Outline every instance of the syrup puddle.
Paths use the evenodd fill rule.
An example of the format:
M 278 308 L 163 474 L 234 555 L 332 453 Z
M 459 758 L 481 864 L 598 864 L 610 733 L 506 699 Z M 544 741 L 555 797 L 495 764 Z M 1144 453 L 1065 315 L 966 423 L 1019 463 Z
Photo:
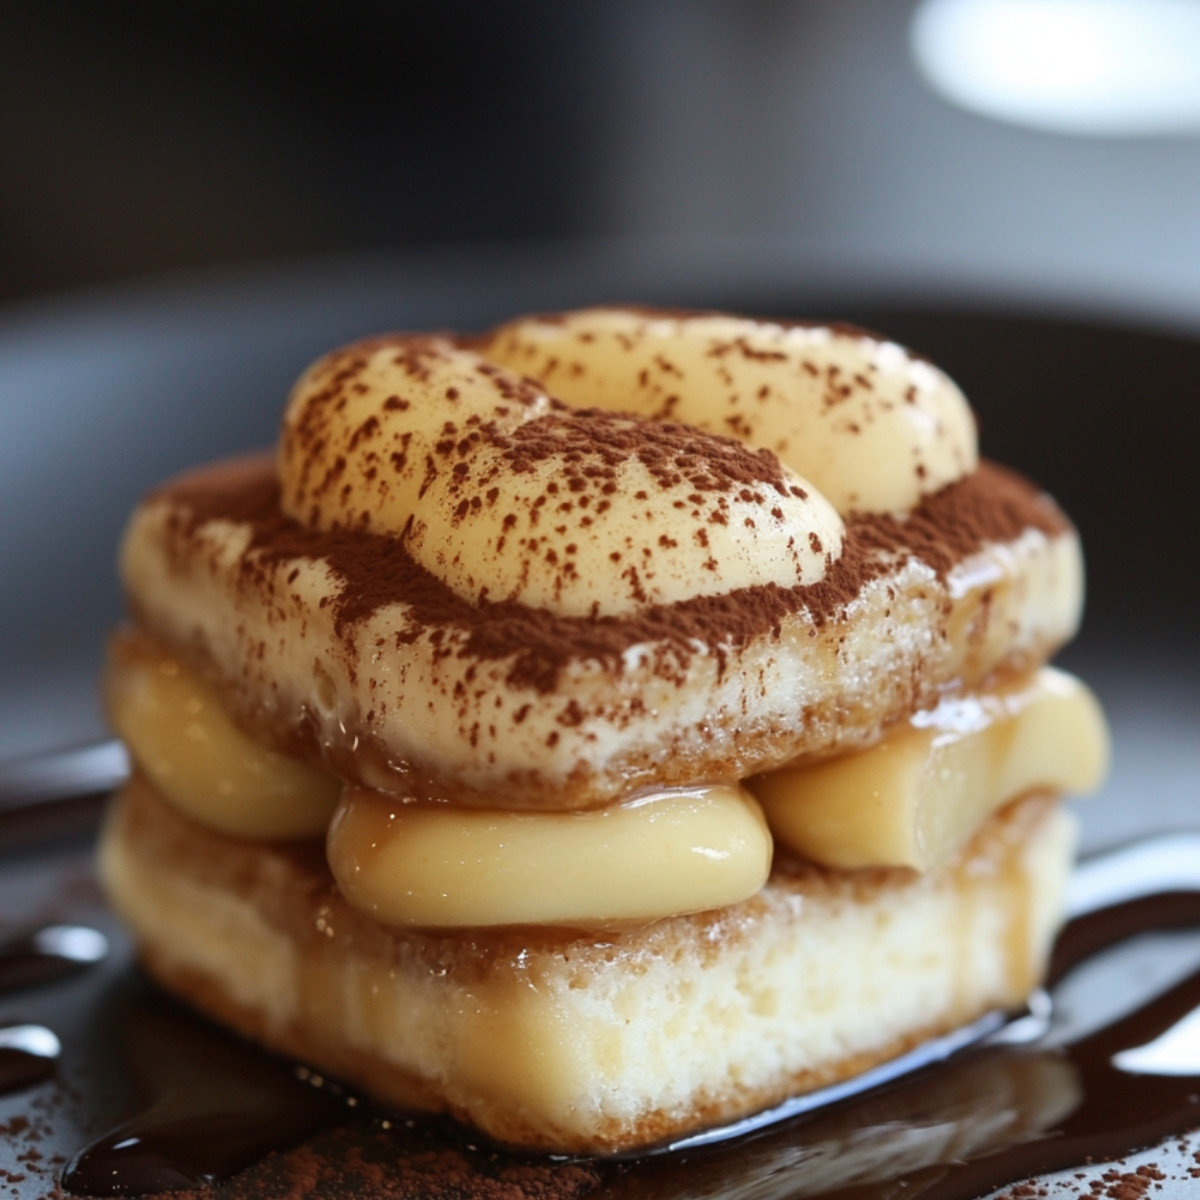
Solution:
M 149 1106 L 78 1154 L 64 1171 L 63 1184 L 69 1191 L 91 1196 L 138 1195 L 185 1190 L 233 1176 L 274 1151 L 287 1148 L 332 1125 L 350 1120 L 355 1114 L 334 1092 L 303 1081 L 302 1074 L 179 1009 L 153 992 L 136 997 L 122 1014 L 129 1067 L 151 1101 Z

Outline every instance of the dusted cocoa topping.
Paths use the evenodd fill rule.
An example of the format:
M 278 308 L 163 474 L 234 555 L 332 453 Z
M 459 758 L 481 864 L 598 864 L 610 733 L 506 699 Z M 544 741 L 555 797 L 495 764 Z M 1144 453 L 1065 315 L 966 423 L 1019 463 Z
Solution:
M 728 493 L 739 487 L 763 484 L 780 495 L 788 494 L 789 481 L 775 455 L 768 451 L 754 450 L 730 438 L 705 439 L 699 445 L 693 428 L 668 421 L 639 422 L 597 409 L 582 409 L 566 414 L 557 414 L 520 427 L 503 445 L 503 459 L 517 472 L 530 471 L 536 463 L 555 458 L 565 465 L 563 484 L 570 493 L 584 493 L 594 484 L 602 494 L 611 494 L 617 466 L 632 456 L 641 461 L 664 490 L 674 487 L 684 479 L 698 492 Z
M 893 343 L 853 327 L 751 319 L 716 313 L 682 313 L 669 310 L 595 308 L 548 318 L 523 316 L 470 343 L 487 359 L 534 379 L 568 404 L 683 422 L 697 430 L 726 435 L 773 452 L 844 515 L 854 511 L 889 512 L 911 509 L 921 498 L 972 472 L 977 464 L 975 424 L 964 396 L 942 372 Z
M 944 579 L 957 563 L 989 541 L 1002 542 L 1013 540 L 1031 528 L 1053 537 L 1071 529 L 1066 518 L 1046 493 L 1039 493 L 1016 472 L 995 463 L 982 462 L 975 474 L 941 489 L 901 519 L 880 513 L 852 522 L 859 545 L 885 551 L 908 551 L 933 568 L 939 577 Z
M 414 561 L 396 540 L 350 529 L 313 531 L 284 516 L 279 507 L 279 487 L 270 458 L 260 456 L 182 478 L 158 492 L 176 504 L 172 530 L 173 557 L 182 561 L 194 552 L 193 535 L 207 522 L 220 520 L 249 525 L 252 539 L 241 560 L 243 586 L 255 587 L 266 564 L 295 559 L 325 559 L 344 584 L 334 603 L 338 633 L 352 641 L 356 626 L 387 604 L 410 604 L 414 623 L 424 626 L 462 626 L 471 630 L 466 652 L 485 661 L 515 657 L 510 680 L 551 692 L 564 665 L 584 659 L 613 665 L 629 647 L 646 642 L 663 642 L 685 659 L 697 640 L 713 648 L 734 647 L 777 630 L 781 620 L 803 609 L 818 626 L 839 617 L 867 583 L 910 555 L 922 561 L 939 577 L 989 542 L 1007 542 L 1030 528 L 1054 537 L 1070 527 L 1054 503 L 1017 474 L 987 462 L 975 473 L 935 494 L 903 518 L 878 513 L 849 518 L 843 552 L 819 583 L 787 589 L 771 585 L 647 609 L 632 617 L 564 618 L 513 603 L 469 604 Z M 538 454 L 540 443 L 531 430 L 512 452 L 518 463 Z M 751 464 L 774 457 L 742 451 Z M 774 483 L 765 467 L 758 481 Z M 700 481 L 715 489 L 712 472 Z
M 215 466 L 165 487 L 137 510 L 126 538 L 122 567 L 135 619 L 157 643 L 206 678 L 248 734 L 376 791 L 481 807 L 565 810 L 603 807 L 644 788 L 730 783 L 796 759 L 862 747 L 945 691 L 976 688 L 996 672 L 1035 666 L 1075 631 L 1083 592 L 1078 538 L 1051 503 L 1020 478 L 978 461 L 974 422 L 964 396 L 942 372 L 896 345 L 853 330 L 720 317 L 586 310 L 557 321 L 517 320 L 480 339 L 396 335 L 358 343 L 316 362 L 297 382 L 284 413 L 280 457 Z

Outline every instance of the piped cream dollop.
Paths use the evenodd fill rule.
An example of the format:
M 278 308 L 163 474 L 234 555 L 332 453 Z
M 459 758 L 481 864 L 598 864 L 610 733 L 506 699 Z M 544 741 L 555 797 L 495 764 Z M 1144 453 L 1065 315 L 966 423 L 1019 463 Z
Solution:
M 106 707 L 113 727 L 126 744 L 138 769 L 174 807 L 207 827 L 238 837 L 261 840 L 300 839 L 323 835 L 334 812 L 342 790 L 341 780 L 255 741 L 235 726 L 214 690 L 174 657 L 141 638 L 125 634 L 112 640 L 105 680 Z
M 511 601 L 569 616 L 626 615 L 642 608 L 765 585 L 788 587 L 818 583 L 841 553 L 844 525 L 835 510 L 812 485 L 783 466 L 773 453 L 685 425 L 559 404 L 530 382 L 442 339 L 407 339 L 363 344 L 322 360 L 299 381 L 286 414 L 280 462 L 283 510 L 310 528 L 363 530 L 398 537 L 417 562 L 471 603 Z
M 468 599 L 514 601 L 572 616 L 623 615 L 645 607 L 769 584 L 785 587 L 820 582 L 829 562 L 841 555 L 842 520 L 823 498 L 768 455 L 754 453 L 736 442 L 700 435 L 686 427 L 590 410 L 541 417 L 501 441 L 481 445 L 469 456 L 467 472 L 441 472 L 431 484 L 411 524 L 406 543 L 415 558 Z
M 1108 769 L 1109 741 L 1103 713 L 1094 695 L 1077 678 L 1045 666 L 1028 677 L 1005 681 L 979 693 L 944 696 L 937 705 L 895 725 L 880 742 L 861 752 L 779 769 L 746 783 L 759 800 L 779 841 L 801 856 L 833 868 L 906 867 L 926 872 L 948 863 L 985 822 L 1003 806 L 1032 791 L 1085 796 L 1100 786 Z
M 961 391 L 942 371 L 897 344 L 848 327 L 779 323 L 719 314 L 692 314 L 599 308 L 546 317 L 524 317 L 502 326 L 480 341 L 480 350 L 492 361 L 534 379 L 562 400 L 682 422 L 770 450 L 824 495 L 838 512 L 893 512 L 911 509 L 925 496 L 973 472 L 979 459 L 973 415 Z
M 294 385 L 284 416 L 279 453 L 282 511 L 313 529 L 353 529 L 396 535 L 402 533 L 439 471 L 451 471 L 481 439 L 498 439 L 557 407 L 543 390 L 440 337 L 404 336 L 360 342 L 328 354 L 310 366 Z

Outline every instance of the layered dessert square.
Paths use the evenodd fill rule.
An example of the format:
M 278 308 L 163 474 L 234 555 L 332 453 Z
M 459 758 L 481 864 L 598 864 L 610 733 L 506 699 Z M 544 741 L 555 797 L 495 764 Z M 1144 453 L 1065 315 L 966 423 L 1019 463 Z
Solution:
M 960 390 L 932 364 L 864 330 L 676 311 L 595 309 L 518 319 L 480 336 L 389 335 L 342 348 L 307 369 L 287 402 L 278 452 L 203 467 L 152 492 L 134 512 L 121 553 L 131 620 L 113 639 L 106 684 L 109 712 L 136 765 L 102 839 L 102 876 L 155 978 L 237 1030 L 405 1109 L 450 1113 L 503 1144 L 555 1152 L 608 1153 L 655 1145 L 861 1071 L 994 1009 L 1018 1007 L 1042 979 L 1075 840 L 1058 798 L 1097 786 L 1107 760 L 1103 716 L 1084 684 L 1045 664 L 1078 625 L 1084 588 L 1078 535 L 1054 503 L 1026 479 L 978 457 L 974 419 Z

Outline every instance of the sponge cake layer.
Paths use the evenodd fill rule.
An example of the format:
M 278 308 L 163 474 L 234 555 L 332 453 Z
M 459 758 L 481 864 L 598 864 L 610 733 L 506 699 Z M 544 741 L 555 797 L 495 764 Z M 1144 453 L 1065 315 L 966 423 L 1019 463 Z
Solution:
M 763 1108 L 792 1095 L 854 1074 L 994 1008 L 1018 1005 L 1039 980 L 1055 928 L 1074 841 L 1073 821 L 1044 796 L 1029 797 L 993 817 L 951 866 L 922 875 L 904 870 L 831 871 L 778 857 L 770 883 L 749 901 L 715 912 L 668 919 L 614 935 L 526 928 L 453 934 L 388 929 L 346 905 L 331 879 L 320 844 L 255 846 L 203 828 L 165 804 L 143 780 L 135 778 L 113 807 L 103 840 L 102 871 L 113 901 L 134 931 L 150 974 L 237 1030 L 364 1088 L 385 1104 L 450 1112 L 505 1144 L 562 1151 L 611 1152 L 646 1145 Z

